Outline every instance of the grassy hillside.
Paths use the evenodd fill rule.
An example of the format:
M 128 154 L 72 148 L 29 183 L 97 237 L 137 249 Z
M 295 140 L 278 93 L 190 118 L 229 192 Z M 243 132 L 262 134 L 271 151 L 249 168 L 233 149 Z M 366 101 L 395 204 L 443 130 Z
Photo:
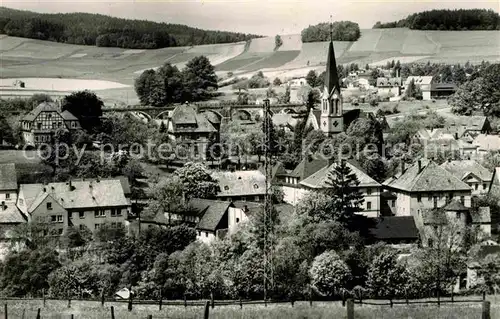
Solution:
M 120 100 L 129 99 L 136 96 L 133 87 L 134 79 L 145 69 L 159 67 L 167 61 L 181 68 L 192 58 L 199 55 L 207 56 L 220 75 L 225 75 L 229 72 L 233 72 L 235 76 L 249 76 L 262 69 L 267 76 L 284 78 L 305 76 L 309 70 L 323 70 L 326 63 L 328 42 L 301 43 L 299 35 L 282 35 L 283 45 L 275 51 L 274 37 L 258 38 L 247 42 L 166 48 L 150 50 L 136 50 L 65 44 L 0 35 L 0 74 L 2 78 L 31 77 L 72 78 L 114 81 L 131 86 L 128 88 L 99 91 L 100 95 L 110 94 L 110 98 Z M 334 42 L 337 63 L 357 63 L 363 67 L 366 63 L 373 65 L 385 65 L 386 61 L 399 60 L 403 63 L 422 62 L 479 63 L 483 60 L 500 62 L 500 31 L 423 31 L 397 28 L 363 30 L 360 39 L 355 42 Z
M 81 13 L 51 14 L 32 12 L 0 7 L 0 32 L 12 36 L 52 41 L 73 44 L 97 45 L 103 47 L 115 47 L 141 49 L 153 49 L 167 47 L 221 43 L 230 43 L 248 40 L 259 36 L 233 32 L 204 30 L 177 24 L 160 23 L 149 21 L 117 18 L 98 14 Z

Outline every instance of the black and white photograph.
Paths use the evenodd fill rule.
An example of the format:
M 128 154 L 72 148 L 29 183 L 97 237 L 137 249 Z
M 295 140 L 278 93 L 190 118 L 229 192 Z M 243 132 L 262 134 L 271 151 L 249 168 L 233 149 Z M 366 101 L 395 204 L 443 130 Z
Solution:
M 0 0 L 0 318 L 14 319 L 500 319 L 500 1 L 494 0 L 127 0 Z

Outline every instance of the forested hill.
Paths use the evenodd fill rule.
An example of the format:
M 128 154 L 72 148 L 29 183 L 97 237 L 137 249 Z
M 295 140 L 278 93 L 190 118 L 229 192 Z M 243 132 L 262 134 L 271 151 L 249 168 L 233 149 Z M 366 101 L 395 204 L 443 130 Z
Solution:
M 458 10 L 434 10 L 417 13 L 410 15 L 406 18 L 398 21 L 385 23 L 377 22 L 372 28 L 386 28 L 407 27 L 411 29 L 424 30 L 500 30 L 500 15 L 493 10 L 479 9 L 460 9 Z
M 142 20 L 134 20 L 118 18 L 98 14 L 80 13 L 54 14 L 45 14 L 28 11 L 15 10 L 10 8 L 0 7 L 0 32 L 12 36 L 22 37 L 74 44 L 95 45 L 105 47 L 116 47 L 136 49 L 151 49 L 176 46 L 185 46 L 206 44 L 227 43 L 243 41 L 260 36 L 221 31 L 211 31 L 199 29 L 177 24 L 160 23 Z

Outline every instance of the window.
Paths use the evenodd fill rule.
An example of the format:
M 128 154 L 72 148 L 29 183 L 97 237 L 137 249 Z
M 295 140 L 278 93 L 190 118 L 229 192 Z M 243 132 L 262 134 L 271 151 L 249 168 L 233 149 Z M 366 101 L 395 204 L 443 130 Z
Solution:
M 120 216 L 122 215 L 121 213 L 121 209 L 111 209 L 111 216 L 114 217 Z
M 51 217 L 51 222 L 57 222 L 57 217 L 58 216 L 54 215 L 49 216 Z
M 397 201 L 393 200 L 391 202 L 391 207 L 395 207 L 395 202 Z
M 476 182 L 475 186 L 475 190 L 478 190 L 479 183 L 478 185 Z
M 438 197 L 436 196 L 433 197 L 434 203 L 433 202 L 434 208 L 437 208 L 439 206 L 437 205 Z
M 236 219 L 236 223 L 239 223 L 239 220 L 241 219 L 237 218 Z
M 417 201 L 420 202 L 421 202 L 421 196 L 419 193 L 417 196 Z
M 462 204 L 463 206 L 465 203 L 465 197 L 464 196 L 460 196 L 460 201 Z
M 224 190 L 229 190 L 229 186 L 225 185 L 227 186 L 224 186 Z
M 201 236 L 201 231 L 198 231 L 198 236 Z
M 367 203 L 367 210 L 371 210 L 371 203 L 369 200 Z
M 429 247 L 433 247 L 433 242 L 432 238 L 429 238 L 428 241 L 428 245 Z
M 461 218 L 461 213 L 460 212 L 456 212 L 456 218 L 459 219 Z
M 105 210 L 96 210 L 95 213 L 95 217 L 98 218 L 106 217 L 106 215 Z
M 47 210 L 52 210 L 52 203 L 51 202 L 47 202 L 46 205 Z
M 368 194 L 366 195 L 371 195 L 372 193 L 372 189 L 371 188 L 367 188 L 366 193 Z
M 20 205 L 24 205 L 24 200 L 23 199 L 19 199 L 19 203 Z
M 246 201 L 246 197 L 244 196 L 242 196 L 241 199 L 241 201 Z
M 100 224 L 95 224 L 95 228 L 96 230 L 100 228 Z
M 57 215 L 57 221 L 58 223 L 62 223 L 63 221 L 63 215 Z
M 10 193 L 6 193 L 5 196 L 6 199 L 10 199 Z
M 56 129 L 56 123 L 54 122 L 52 122 L 52 129 Z
M 259 201 L 260 199 L 260 197 L 259 196 L 255 196 L 254 199 L 254 201 Z
M 486 184 L 483 184 L 483 190 L 486 190 L 487 186 Z
M 208 232 L 205 232 L 205 236 L 208 237 Z
M 43 123 L 39 122 L 37 124 L 37 129 L 41 130 L 40 129 L 42 128 L 42 124 Z
M 63 231 L 63 229 L 61 228 L 59 229 L 58 230 L 58 234 L 61 235 L 62 235 Z
M 79 213 L 79 217 L 80 219 L 84 219 L 85 217 L 85 212 L 84 211 L 80 211 Z
M 432 195 L 430 194 L 428 194 L 428 201 L 431 201 L 432 199 Z
M 449 193 L 448 198 L 448 199 L 450 202 L 453 198 L 453 193 Z
M 58 126 L 59 128 L 62 127 L 62 122 L 58 122 Z
M 79 226 L 79 230 L 81 230 L 81 231 L 85 229 L 85 225 L 81 224 Z
M 76 123 L 74 122 L 75 121 L 71 122 L 71 127 L 74 128 L 76 127 Z

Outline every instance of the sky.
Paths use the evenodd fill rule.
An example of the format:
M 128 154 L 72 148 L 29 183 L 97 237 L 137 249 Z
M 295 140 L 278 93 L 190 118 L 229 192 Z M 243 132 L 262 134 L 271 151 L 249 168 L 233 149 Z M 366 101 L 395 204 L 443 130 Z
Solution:
M 401 19 L 412 13 L 434 9 L 485 8 L 500 12 L 500 1 L 496 0 L 465 1 L 457 0 L 443 0 L 439 1 L 425 0 L 416 1 L 407 0 L 260 0 L 231 1 L 211 0 L 202 1 L 188 0 L 178 0 L 174 1 L 162 0 L 117 0 L 110 2 L 94 0 L 40 0 L 36 1 L 18 0 L 0 0 L 0 5 L 12 8 L 47 13 L 85 12 L 102 14 L 125 18 L 140 19 L 162 22 L 181 24 L 204 29 L 230 31 L 273 36 L 277 34 L 296 34 L 309 25 L 330 21 L 331 14 L 333 21 L 349 20 L 358 23 L 362 29 L 370 28 L 378 21 L 387 22 Z

